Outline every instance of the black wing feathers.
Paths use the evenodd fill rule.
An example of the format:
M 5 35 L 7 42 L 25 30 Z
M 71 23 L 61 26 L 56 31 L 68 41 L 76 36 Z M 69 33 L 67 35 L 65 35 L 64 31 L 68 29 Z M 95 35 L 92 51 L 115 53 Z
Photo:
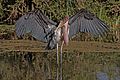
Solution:
M 16 32 L 18 37 L 21 36 L 22 36 L 27 33 L 30 33 L 32 37 L 33 36 L 35 38 L 44 42 L 48 42 L 47 41 L 45 37 L 46 35 L 51 29 L 53 27 L 57 24 L 56 23 L 49 19 L 47 18 L 49 17 L 47 17 L 43 14 L 41 10 L 37 9 L 37 10 L 29 12 L 24 15 L 20 18 L 19 19 L 18 21 L 17 19 L 16 26 Z
M 70 16 L 69 22 L 69 26 L 70 32 L 69 37 L 71 37 L 78 33 L 79 32 L 86 32 L 90 33 L 94 36 L 98 36 L 98 35 L 102 36 L 103 34 L 109 30 L 109 28 L 107 24 L 106 24 L 92 13 L 89 11 L 85 9 L 81 9 L 80 11 L 71 17 Z M 78 30 L 73 30 L 75 29 L 80 29 Z
M 25 33 L 29 33 L 34 37 L 39 40 L 46 42 L 49 41 L 44 37 L 50 33 L 51 29 L 57 25 L 57 23 L 55 23 L 55 22 L 51 20 L 43 14 L 41 10 L 37 9 L 38 10 L 32 11 L 24 15 L 18 20 L 17 19 L 16 26 L 16 32 L 18 36 L 21 36 L 25 34 Z M 85 9 L 81 9 L 81 10 L 71 17 L 70 16 L 69 23 L 69 37 L 71 37 L 78 33 L 79 32 L 86 32 L 90 33 L 95 36 L 101 35 L 101 36 L 110 29 L 109 28 L 102 20 L 101 20 L 92 13 L 89 11 Z

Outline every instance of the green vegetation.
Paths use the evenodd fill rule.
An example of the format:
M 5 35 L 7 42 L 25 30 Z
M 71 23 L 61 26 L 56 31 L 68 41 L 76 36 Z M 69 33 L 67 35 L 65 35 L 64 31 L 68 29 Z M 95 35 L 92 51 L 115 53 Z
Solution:
M 94 40 L 94 41 L 115 42 L 119 42 L 120 40 L 120 1 L 110 0 L 59 0 L 32 0 L 36 7 L 41 9 L 44 13 L 46 15 L 51 19 L 60 22 L 58 21 L 67 15 L 71 16 L 76 13 L 79 9 L 84 8 L 86 8 L 91 11 L 104 21 L 110 26 L 111 30 L 109 34 L 101 39 L 102 38 L 92 38 L 87 35 L 83 33 L 79 35 L 75 38 L 73 40 L 85 41 L 87 37 L 87 41 Z M 20 52 L 0 52 L 0 80 L 42 80 L 55 79 L 56 71 L 56 53 L 40 53 Z M 107 53 L 82 53 L 73 50 L 73 52 L 64 52 L 63 57 L 63 80 L 96 80 L 96 74 L 99 72 L 104 72 L 108 74 L 109 78 L 109 80 L 113 80 L 116 76 L 120 75 L 120 57 L 120 53 L 113 53 L 115 52 Z M 29 1 L 27 0 L 16 0 L 15 4 L 13 0 L 7 0 L 5 1 L 13 1 L 12 5 L 4 2 L 5 0 L 1 0 L 0 1 L 0 23 L 2 23 L 2 25 L 0 25 L 0 39 L 13 39 L 9 36 L 14 36 L 13 34 L 15 29 L 14 20 L 17 20 L 18 15 L 12 15 L 12 13 L 19 14 L 19 16 L 23 15 L 24 13 L 29 11 L 28 8 L 29 5 L 25 6 L 27 4 L 23 1 Z M 119 70 L 116 71 L 116 68 L 119 68 Z M 6 7 L 5 4 L 8 4 Z M 9 25 L 12 24 L 14 25 Z
M 1 65 L 0 66 L 0 79 L 3 80 L 43 80 L 52 79 L 54 80 L 56 75 L 56 53 L 35 53 L 17 52 L 16 54 L 13 52 L 9 52 L 11 53 L 1 53 L 0 56 L 0 61 Z M 114 79 L 115 77 L 120 75 L 119 71 L 120 63 L 119 65 L 120 58 L 120 54 L 118 53 L 82 53 L 74 51 L 75 52 L 71 52 L 67 51 L 69 52 L 64 52 L 63 57 L 63 80 L 96 80 L 96 77 L 97 73 L 102 72 L 104 72 L 108 74 L 110 80 Z
M 120 23 L 119 19 L 120 15 L 119 16 L 120 12 L 120 1 L 110 0 L 84 0 L 86 1 L 82 0 L 44 0 L 46 1 L 42 0 L 15 0 L 17 2 L 14 2 L 14 0 L 8 0 L 8 3 L 6 0 L 6 2 L 2 0 L 0 2 L 1 2 L 0 7 L 0 13 L 2 17 L 3 17 L 3 16 L 7 18 L 11 16 L 11 15 L 13 16 L 9 19 L 14 19 L 13 17 L 19 16 L 24 14 L 24 13 L 29 11 L 29 7 L 32 6 L 31 10 L 35 9 L 33 8 L 38 8 L 42 10 L 47 16 L 53 20 L 59 21 L 61 19 L 67 15 L 71 16 L 76 13 L 79 9 L 84 8 L 86 8 L 94 13 L 100 18 L 110 25 L 113 26 L 116 22 L 119 23 Z M 19 15 L 12 15 L 12 13 L 15 14 L 17 13 Z M 4 11 L 4 14 L 1 13 Z

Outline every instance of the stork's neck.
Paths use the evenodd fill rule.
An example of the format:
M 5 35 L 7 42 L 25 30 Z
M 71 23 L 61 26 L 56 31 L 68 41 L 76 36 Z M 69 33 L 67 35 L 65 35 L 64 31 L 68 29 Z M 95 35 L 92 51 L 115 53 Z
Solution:
M 67 16 L 61 20 L 57 28 L 56 29 L 56 30 L 63 27 L 68 27 L 68 25 L 69 17 Z
M 55 31 L 56 31 L 61 28 L 64 27 L 64 22 L 62 21 L 61 20 L 58 26 Z
M 63 20 L 61 20 L 58 26 L 55 31 L 55 32 L 57 36 L 57 41 L 59 41 L 62 36 L 63 38 L 63 40 L 66 45 L 68 44 L 69 40 L 68 35 L 69 35 L 68 22 L 68 18 L 65 17 Z

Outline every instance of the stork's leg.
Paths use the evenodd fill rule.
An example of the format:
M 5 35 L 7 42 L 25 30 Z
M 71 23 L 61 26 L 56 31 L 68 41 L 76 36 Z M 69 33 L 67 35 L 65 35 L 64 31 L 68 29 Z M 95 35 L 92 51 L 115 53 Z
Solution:
M 59 78 L 59 56 L 58 52 L 59 54 L 58 49 L 58 42 L 57 44 L 57 67 L 56 71 L 57 69 L 56 80 L 60 79 Z
M 60 58 L 60 80 L 62 80 L 62 52 L 64 41 L 63 41 L 61 45 L 61 49 L 60 53 L 61 51 Z

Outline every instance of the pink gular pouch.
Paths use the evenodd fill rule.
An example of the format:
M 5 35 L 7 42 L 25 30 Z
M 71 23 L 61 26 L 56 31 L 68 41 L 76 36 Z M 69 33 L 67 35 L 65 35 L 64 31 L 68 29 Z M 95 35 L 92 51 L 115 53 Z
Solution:
M 63 36 L 64 44 L 67 45 L 68 45 L 69 39 L 68 35 L 69 35 L 68 22 L 67 20 L 65 24 L 64 23 L 63 32 Z

